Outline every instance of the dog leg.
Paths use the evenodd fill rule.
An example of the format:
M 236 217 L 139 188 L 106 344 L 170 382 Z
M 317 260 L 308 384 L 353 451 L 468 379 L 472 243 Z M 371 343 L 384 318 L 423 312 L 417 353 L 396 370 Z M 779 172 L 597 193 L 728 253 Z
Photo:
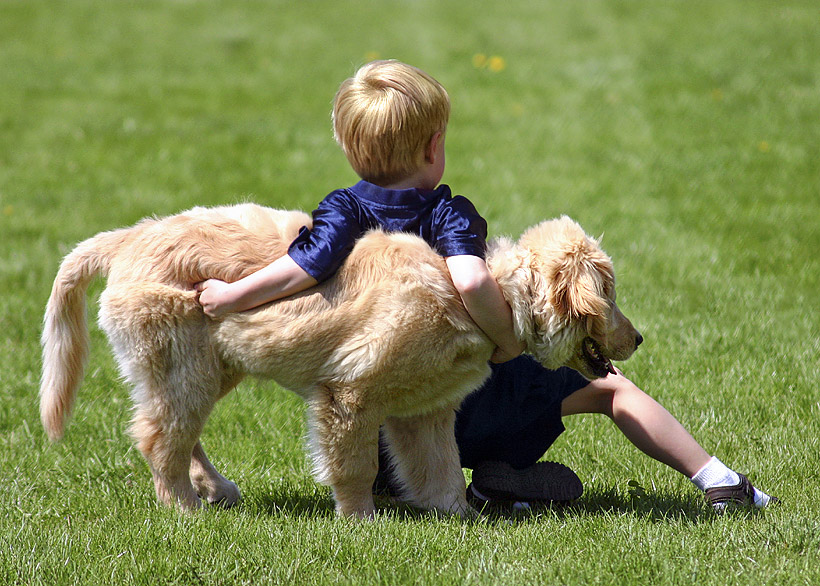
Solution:
M 148 462 L 153 476 L 156 492 L 160 501 L 170 506 L 177 506 L 184 510 L 196 509 L 201 506 L 200 498 L 192 485 L 190 471 L 196 459 L 195 474 L 204 471 L 209 473 L 208 467 L 216 473 L 205 456 L 198 443 L 200 433 L 213 405 L 207 392 L 196 395 L 190 392 L 174 393 L 155 382 L 151 385 L 142 385 L 135 389 L 135 396 L 140 397 L 137 403 L 131 431 L 137 442 L 137 446 Z
M 398 478 L 403 486 L 403 494 L 411 505 L 427 510 L 434 510 L 466 517 L 474 517 L 477 513 L 467 504 L 465 495 L 466 487 L 454 435 L 455 407 L 449 407 L 418 416 L 388 418 L 384 425 L 385 436 Z
M 235 485 L 216 472 L 198 442 L 199 435 L 216 401 L 230 391 L 241 378 L 241 374 L 225 368 L 218 360 L 210 344 L 206 322 L 191 292 L 155 283 L 125 287 L 108 287 L 101 298 L 100 321 L 110 339 L 122 371 L 133 385 L 132 395 L 135 405 L 135 415 L 131 431 L 152 472 L 156 492 L 160 502 L 186 510 L 200 508 L 201 502 L 198 491 L 210 502 L 222 501 L 229 504 L 235 503 L 240 494 Z M 196 490 L 191 481 L 192 475 L 197 484 Z
M 200 498 L 211 504 L 216 504 L 226 507 L 231 507 L 239 501 L 241 495 L 237 485 L 220 474 L 208 459 L 199 441 L 194 445 L 190 467 L 190 478 Z
M 209 460 L 198 440 L 192 454 L 190 468 L 190 477 L 197 494 L 209 504 L 217 504 L 227 508 L 237 504 L 241 497 L 240 490 L 236 484 L 223 476 L 218 472 Z M 223 397 L 235 387 L 244 376 L 240 373 L 226 369 L 223 373 L 222 386 L 217 401 Z
M 143 411 L 138 411 L 133 421 L 132 432 L 137 441 L 137 446 L 148 462 L 153 477 L 156 494 L 159 500 L 169 506 L 177 506 L 183 510 L 189 510 L 201 507 L 201 502 L 191 482 L 189 472 L 192 454 L 196 439 L 188 434 L 184 440 L 176 433 L 172 435 L 164 432 L 166 428 L 160 420 L 151 417 Z
M 314 473 L 318 482 L 331 486 L 336 504 L 337 514 L 369 519 L 375 514 L 372 487 L 378 468 L 378 419 L 350 400 L 356 391 L 334 391 L 324 388 L 310 401 L 309 420 L 309 440 L 315 468 Z

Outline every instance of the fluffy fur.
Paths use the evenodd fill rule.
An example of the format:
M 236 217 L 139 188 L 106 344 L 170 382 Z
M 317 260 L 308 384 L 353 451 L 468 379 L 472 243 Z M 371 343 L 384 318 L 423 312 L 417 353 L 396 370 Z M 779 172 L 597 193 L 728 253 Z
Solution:
M 331 485 L 339 513 L 366 517 L 374 512 L 371 487 L 377 468 L 377 436 L 382 423 L 407 502 L 421 508 L 469 515 L 453 431 L 454 413 L 462 398 L 486 380 L 492 345 L 465 312 L 442 258 L 417 236 L 371 232 L 362 238 L 335 277 L 298 295 L 252 310 L 213 320 L 203 315 L 191 284 L 210 277 L 233 281 L 262 267 L 283 254 L 300 227 L 311 223 L 308 215 L 248 205 L 194 210 L 163 219 L 146 219 L 133 227 L 101 233 L 79 245 L 62 261 L 44 317 L 41 419 L 51 439 L 60 439 L 82 377 L 88 353 L 85 290 L 96 275 L 108 277 L 100 302 L 99 320 L 112 345 L 121 371 L 130 383 L 135 410 L 131 432 L 149 464 L 158 497 L 164 503 L 191 510 L 203 500 L 231 505 L 239 499 L 238 487 L 215 471 L 198 440 L 212 407 L 246 375 L 270 378 L 299 394 L 308 402 L 309 442 L 318 481 Z M 502 239 L 491 243 L 487 261 L 513 310 L 516 333 L 541 363 L 550 368 L 568 364 L 590 378 L 607 374 L 610 359 L 628 359 L 641 338 L 615 304 L 613 268 L 609 257 L 568 217 L 541 223 L 525 233 L 517 243 Z

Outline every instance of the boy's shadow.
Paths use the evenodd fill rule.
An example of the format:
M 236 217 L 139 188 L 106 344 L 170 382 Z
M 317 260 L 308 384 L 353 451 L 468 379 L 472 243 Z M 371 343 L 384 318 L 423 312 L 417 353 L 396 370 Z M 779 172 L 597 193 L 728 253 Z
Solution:
M 592 516 L 630 515 L 640 518 L 646 518 L 653 522 L 684 521 L 694 523 L 711 522 L 717 517 L 704 501 L 696 498 L 661 492 L 646 492 L 641 489 L 625 494 L 613 487 L 601 489 L 597 488 L 586 492 L 577 500 L 567 504 L 553 505 L 540 509 L 532 509 L 535 513 L 548 511 L 552 515 L 556 515 L 562 518 Z

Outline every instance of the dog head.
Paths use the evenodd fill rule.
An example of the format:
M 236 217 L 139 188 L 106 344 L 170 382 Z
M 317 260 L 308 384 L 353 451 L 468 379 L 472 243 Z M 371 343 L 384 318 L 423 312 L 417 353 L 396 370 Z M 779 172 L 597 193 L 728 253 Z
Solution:
M 642 341 L 642 337 L 620 310 L 615 301 L 614 272 L 611 259 L 601 249 L 597 241 L 587 236 L 578 224 L 565 216 L 559 219 L 542 222 L 524 233 L 517 244 L 500 245 L 499 255 L 491 253 L 490 266 L 512 307 L 516 332 L 527 345 L 527 350 L 547 368 L 571 367 L 590 379 L 604 377 L 614 370 L 611 361 L 628 359 Z

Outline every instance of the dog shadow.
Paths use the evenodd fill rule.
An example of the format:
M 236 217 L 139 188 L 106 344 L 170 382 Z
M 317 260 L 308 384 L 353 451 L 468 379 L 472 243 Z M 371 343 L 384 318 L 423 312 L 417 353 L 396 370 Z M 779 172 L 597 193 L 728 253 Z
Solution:
M 278 516 L 282 515 L 301 518 L 313 518 L 330 517 L 335 515 L 335 503 L 329 491 L 323 491 L 318 485 L 312 492 L 301 487 L 284 486 L 267 493 L 248 496 L 247 500 L 243 499 L 242 507 L 255 513 L 272 516 Z
M 296 518 L 332 518 L 336 517 L 335 503 L 330 492 L 325 492 L 319 486 L 313 494 L 309 494 L 302 488 L 286 487 L 267 494 L 255 495 L 241 502 L 240 507 L 253 514 L 265 514 L 271 516 L 284 516 Z M 417 509 L 404 502 L 382 495 L 374 495 L 377 516 L 387 515 L 399 519 L 412 519 L 435 518 L 442 514 L 434 512 Z

